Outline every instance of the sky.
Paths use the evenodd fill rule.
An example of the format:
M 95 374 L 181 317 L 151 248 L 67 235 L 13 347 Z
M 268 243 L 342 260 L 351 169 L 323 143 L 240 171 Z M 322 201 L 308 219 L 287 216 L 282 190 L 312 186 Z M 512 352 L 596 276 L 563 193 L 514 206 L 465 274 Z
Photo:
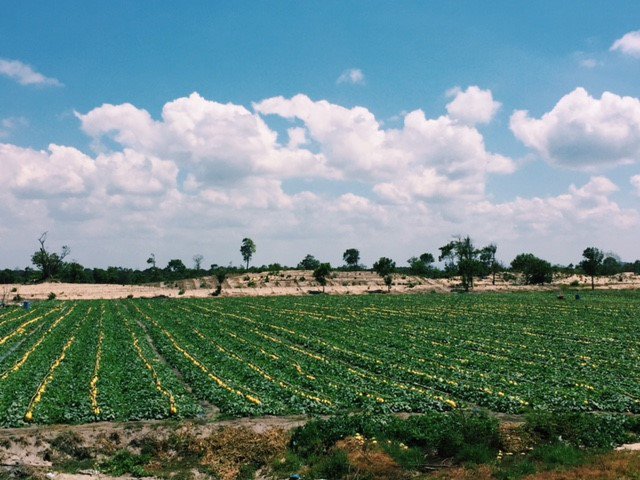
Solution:
M 48 232 L 47 245 L 53 252 L 68 244 L 72 259 L 90 267 L 123 266 L 143 269 L 151 252 L 162 266 L 175 257 L 192 266 L 195 253 L 204 255 L 203 264 L 241 265 L 240 243 L 247 236 L 257 244 L 253 264 L 297 264 L 307 253 L 339 266 L 346 248 L 359 248 L 364 265 L 387 255 L 403 266 L 410 256 L 433 253 L 457 235 L 470 235 L 476 245 L 498 244 L 497 258 L 507 264 L 519 253 L 530 252 L 557 264 L 577 263 L 585 247 L 595 246 L 629 261 L 640 258 L 640 7 L 638 1 L 434 2 L 279 1 L 275 2 L 71 1 L 46 2 L 25 0 L 4 5 L 0 17 L 0 268 L 27 267 L 41 232 Z

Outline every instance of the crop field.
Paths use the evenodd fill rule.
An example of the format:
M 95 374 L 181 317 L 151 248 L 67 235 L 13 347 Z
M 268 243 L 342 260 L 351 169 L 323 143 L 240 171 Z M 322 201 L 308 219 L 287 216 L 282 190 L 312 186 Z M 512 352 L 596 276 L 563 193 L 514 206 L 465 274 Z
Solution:
M 640 413 L 640 294 L 597 292 L 579 300 L 559 301 L 550 293 L 465 295 L 341 296 L 205 299 L 42 302 L 29 311 L 18 309 L 0 310 L 0 425 L 18 426 L 30 423 L 62 423 L 200 416 L 212 406 L 229 415 L 328 413 L 349 411 L 418 412 L 480 406 L 499 412 L 522 412 L 533 408 Z

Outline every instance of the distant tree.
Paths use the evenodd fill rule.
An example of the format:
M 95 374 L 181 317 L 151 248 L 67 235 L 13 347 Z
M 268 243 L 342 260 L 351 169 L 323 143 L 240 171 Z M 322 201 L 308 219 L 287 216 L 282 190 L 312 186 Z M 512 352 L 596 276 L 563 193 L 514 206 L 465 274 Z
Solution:
M 297 266 L 298 269 L 307 270 L 313 270 L 317 269 L 320 265 L 320 261 L 316 259 L 313 255 L 307 254 L 299 263 Z
M 432 254 L 428 253 L 424 253 L 417 257 L 413 256 L 406 261 L 409 263 L 411 273 L 418 275 L 423 275 L 429 272 L 431 265 L 435 260 Z
M 40 249 L 33 254 L 31 258 L 33 264 L 39 268 L 41 273 L 41 280 L 47 280 L 56 276 L 61 270 L 64 264 L 64 258 L 70 253 L 70 249 L 67 245 L 63 246 L 60 254 L 48 252 L 45 247 L 48 232 L 44 232 L 39 238 L 38 241 L 40 244 Z
M 486 270 L 492 274 L 492 285 L 495 285 L 495 277 L 500 265 L 496 260 L 496 256 L 497 246 L 494 244 L 490 244 L 480 249 L 479 254 L 479 258 Z
M 593 291 L 595 287 L 594 277 L 597 275 L 604 258 L 604 253 L 600 249 L 593 247 L 588 247 L 583 251 L 582 255 L 584 258 L 580 263 L 581 268 L 583 269 L 586 274 L 591 276 L 591 285 Z
M 202 254 L 197 254 L 192 257 L 194 264 L 194 268 L 196 271 L 200 271 L 201 269 L 201 265 L 204 258 Z
M 87 276 L 84 267 L 77 262 L 73 261 L 72 262 L 66 263 L 63 268 L 63 280 L 67 282 L 74 283 L 81 283 L 86 281 Z
M 600 270 L 600 274 L 608 276 L 615 275 L 621 273 L 624 269 L 624 265 L 620 258 L 616 254 L 612 253 L 605 253 Z
M 524 253 L 516 256 L 511 263 L 511 267 L 514 271 L 522 273 L 527 284 L 538 284 L 551 283 L 553 276 L 553 270 L 550 263 L 537 257 L 530 253 Z
M 327 278 L 330 274 L 332 269 L 330 263 L 322 263 L 313 271 L 313 275 L 315 279 L 322 287 L 323 294 L 325 291 L 325 287 L 327 282 Z
M 253 240 L 249 238 L 244 238 L 241 245 L 240 250 L 241 254 L 246 264 L 246 269 L 250 268 L 249 267 L 249 263 L 253 255 L 256 251 L 256 246 Z
M 223 268 L 217 268 L 214 273 L 214 275 L 216 279 L 218 284 L 216 288 L 215 294 L 217 296 L 221 294 L 223 286 L 223 284 L 227 276 L 227 270 Z
M 343 254 L 343 259 L 349 269 L 357 270 L 360 258 L 360 253 L 358 249 L 352 248 L 348 248 Z
M 146 262 L 148 264 L 152 266 L 150 267 L 156 269 L 156 258 L 154 253 L 151 253 L 149 257 Z
M 168 272 L 178 274 L 182 274 L 186 271 L 186 267 L 182 261 L 183 260 L 177 259 L 173 259 L 168 262 L 166 269 Z
M 385 257 L 381 257 L 378 261 L 373 264 L 373 269 L 379 276 L 383 277 L 385 284 L 388 288 L 390 292 L 393 281 L 393 274 L 396 268 L 395 262 L 389 258 Z
M 478 258 L 480 250 L 476 250 L 469 236 L 463 237 L 458 236 L 452 241 L 440 248 L 441 254 L 439 258 L 440 261 L 445 260 L 448 264 L 450 269 L 455 269 L 461 277 L 463 287 L 466 292 L 473 287 L 473 279 L 475 275 L 479 275 L 483 269 L 483 264 Z
M 281 271 L 283 267 L 282 266 L 281 264 L 277 263 L 271 263 L 273 264 L 269 264 L 268 267 L 269 272 L 275 274 Z

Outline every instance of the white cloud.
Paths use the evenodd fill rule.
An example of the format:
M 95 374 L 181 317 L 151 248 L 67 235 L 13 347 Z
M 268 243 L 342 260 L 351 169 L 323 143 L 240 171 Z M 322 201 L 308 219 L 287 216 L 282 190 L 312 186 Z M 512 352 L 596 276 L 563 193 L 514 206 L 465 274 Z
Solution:
M 530 117 L 528 111 L 518 110 L 511 116 L 510 127 L 516 137 L 526 145 L 551 163 L 571 168 L 582 169 L 593 169 L 620 164 L 626 164 L 636 162 L 640 156 L 640 100 L 633 97 L 622 97 L 609 92 L 604 92 L 600 99 L 594 98 L 584 88 L 578 88 L 560 99 L 553 109 L 538 119 Z
M 610 48 L 610 51 L 618 51 L 626 55 L 631 56 L 635 58 L 640 58 L 640 31 L 633 31 L 627 33 L 622 37 L 618 39 L 614 42 Z
M 429 119 L 421 109 L 406 113 L 399 128 L 387 128 L 365 107 L 350 108 L 301 95 L 292 98 L 272 97 L 250 107 L 216 103 L 195 94 L 166 103 L 158 119 L 130 104 L 102 106 L 79 116 L 82 129 L 93 138 L 97 151 L 89 155 L 71 147 L 52 145 L 43 151 L 0 143 L 0 225 L 12 225 L 3 246 L 10 255 L 26 259 L 35 247 L 22 251 L 23 237 L 47 230 L 63 232 L 62 243 L 70 243 L 82 264 L 98 265 L 97 250 L 108 263 L 143 264 L 152 250 L 161 258 L 191 257 L 195 251 L 203 252 L 211 263 L 239 262 L 238 244 L 245 235 L 258 241 L 257 263 L 295 263 L 309 252 L 324 260 L 339 259 L 344 248 L 357 246 L 369 262 L 383 254 L 402 262 L 410 254 L 436 250 L 454 233 L 469 233 L 479 245 L 498 240 L 501 250 L 512 252 L 525 243 L 554 255 L 559 242 L 568 242 L 563 252 L 578 250 L 593 233 L 595 242 L 617 250 L 616 240 L 630 244 L 639 223 L 637 210 L 621 208 L 614 200 L 618 187 L 606 177 L 594 176 L 583 186 L 570 186 L 565 192 L 548 197 L 518 198 L 497 204 L 485 190 L 490 176 L 513 173 L 516 165 L 510 158 L 488 151 L 482 134 L 474 127 L 446 115 Z M 278 133 L 265 122 L 265 115 L 277 115 L 293 123 Z M 630 181 L 639 190 L 640 174 Z
M 36 71 L 30 66 L 17 60 L 0 59 L 0 75 L 2 75 L 16 81 L 22 85 L 53 86 L 59 87 L 64 85 L 61 82 L 54 78 L 47 77 Z
M 631 177 L 630 182 L 635 189 L 635 194 L 639 196 L 640 196 L 640 175 L 636 175 Z
M 365 78 L 364 74 L 361 69 L 353 68 L 343 71 L 336 81 L 337 84 L 347 83 L 355 85 L 365 85 Z
M 453 88 L 447 92 L 447 97 L 455 97 L 446 107 L 450 118 L 457 120 L 468 125 L 485 124 L 490 122 L 501 107 L 501 103 L 494 100 L 490 90 L 483 90 L 476 86 L 469 86 L 466 90 L 462 90 L 458 87 Z
M 154 120 L 149 113 L 130 104 L 114 105 L 105 104 L 85 114 L 76 114 L 81 121 L 83 131 L 92 137 L 100 150 L 100 138 L 108 136 L 124 147 L 155 157 L 174 160 L 187 171 L 210 181 L 241 178 L 248 175 L 271 175 L 281 177 L 317 177 L 334 178 L 336 173 L 327 168 L 325 157 L 297 147 L 296 141 L 303 141 L 298 131 L 296 140 L 287 147 L 280 145 L 277 139 L 277 133 L 271 130 L 260 116 L 239 105 L 218 103 L 204 99 L 196 93 L 167 103 L 163 108 L 161 121 Z
M 580 66 L 581 66 L 588 69 L 593 69 L 600 65 L 600 62 L 592 58 L 586 58 L 588 59 L 584 59 L 580 60 Z
M 567 193 L 551 197 L 543 198 L 535 197 L 530 199 L 518 198 L 513 201 L 497 204 L 486 201 L 480 202 L 470 207 L 470 214 L 484 220 L 491 219 L 489 224 L 501 238 L 514 238 L 525 235 L 542 235 L 548 237 L 571 235 L 583 235 L 587 232 L 593 233 L 598 230 L 608 236 L 613 231 L 630 231 L 640 225 L 640 216 L 636 210 L 622 208 L 609 197 L 618 190 L 617 186 L 606 177 L 596 176 L 591 178 L 583 187 L 570 186 Z

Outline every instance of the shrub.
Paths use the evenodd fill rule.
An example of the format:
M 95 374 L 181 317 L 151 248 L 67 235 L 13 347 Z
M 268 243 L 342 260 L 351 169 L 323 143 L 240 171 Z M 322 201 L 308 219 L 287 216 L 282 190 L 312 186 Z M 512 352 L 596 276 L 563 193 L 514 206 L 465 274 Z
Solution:
M 20 294 L 16 294 L 13 298 L 12 301 L 17 302 L 19 302 L 23 300 L 23 298 Z
M 50 292 L 48 295 L 48 300 L 55 300 L 57 296 L 56 295 L 54 292 Z
M 252 280 L 247 283 L 247 286 L 253 288 L 257 286 L 255 285 L 257 285 L 255 281 Z
M 624 443 L 629 440 L 633 426 L 632 421 L 621 415 L 582 413 L 535 412 L 528 415 L 526 421 L 527 430 L 544 442 L 553 443 L 560 441 L 578 447 L 607 448 Z
M 178 295 L 183 295 L 185 294 L 185 290 L 184 288 L 180 288 L 178 292 Z

